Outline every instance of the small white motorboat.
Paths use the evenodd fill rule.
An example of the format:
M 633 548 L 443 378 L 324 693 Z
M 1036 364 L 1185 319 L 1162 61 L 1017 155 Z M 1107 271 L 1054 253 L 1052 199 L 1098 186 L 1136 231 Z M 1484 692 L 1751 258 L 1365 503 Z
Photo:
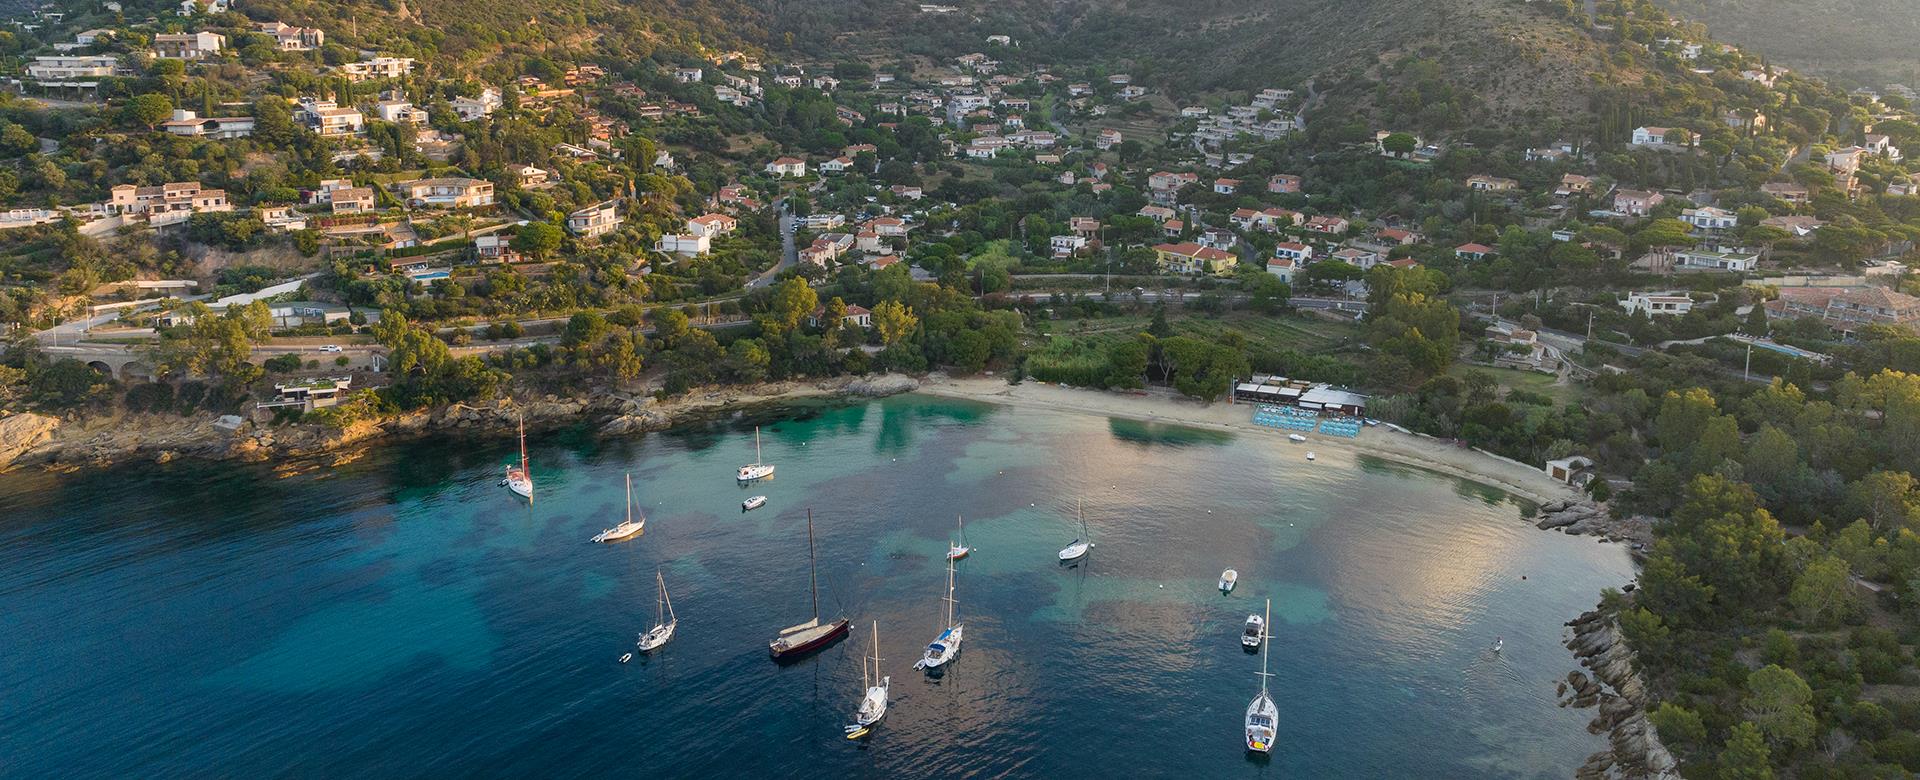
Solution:
M 1309 461 L 1313 461 L 1316 460 L 1316 454 L 1310 450 L 1306 455 L 1306 459 Z
M 1493 653 L 1499 653 L 1502 651 L 1504 644 L 1503 638 L 1497 637 L 1495 642 L 1491 649 Z
M 762 507 L 767 503 L 767 497 L 763 495 L 757 495 L 748 498 L 742 501 L 742 508 L 743 512 L 748 511 Z
M 1223 571 L 1220 577 L 1218 585 L 1220 590 L 1224 593 L 1229 593 L 1234 589 L 1237 583 L 1238 575 L 1236 570 L 1230 568 Z
M 1307 438 L 1303 435 L 1296 433 L 1288 434 L 1288 439 L 1293 442 L 1298 443 L 1307 441 Z
M 1259 614 L 1250 614 L 1247 619 L 1242 637 L 1242 645 L 1247 648 L 1259 648 L 1263 639 L 1265 624 L 1264 618 Z

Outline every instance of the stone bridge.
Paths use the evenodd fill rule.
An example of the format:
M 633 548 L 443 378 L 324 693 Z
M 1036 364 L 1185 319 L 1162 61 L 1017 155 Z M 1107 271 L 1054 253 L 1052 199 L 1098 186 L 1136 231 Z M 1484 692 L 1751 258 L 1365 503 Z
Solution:
M 153 367 L 146 357 L 130 348 L 108 345 L 83 345 L 79 346 L 42 346 L 42 351 L 55 358 L 68 358 L 81 361 L 97 371 L 120 380 L 152 379 L 154 375 Z

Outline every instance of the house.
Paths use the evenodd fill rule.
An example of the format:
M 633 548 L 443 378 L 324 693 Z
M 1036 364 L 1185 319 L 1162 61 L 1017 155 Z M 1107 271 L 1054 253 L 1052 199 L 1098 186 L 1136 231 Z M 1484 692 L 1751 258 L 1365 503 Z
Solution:
M 800 177 L 806 175 L 806 162 L 802 159 L 791 157 L 781 157 L 767 164 L 765 169 L 768 174 L 780 177 Z
M 624 221 L 618 210 L 619 201 L 617 198 L 600 202 L 574 211 L 568 214 L 566 224 L 568 231 L 582 238 L 591 239 L 616 231 Z
M 1519 183 L 1515 180 L 1484 175 L 1475 175 L 1467 179 L 1466 183 L 1469 188 L 1476 191 L 1511 191 L 1519 188 Z
M 1203 106 L 1189 106 L 1181 108 L 1180 116 L 1184 118 L 1199 118 L 1209 116 L 1210 110 Z
M 1592 179 L 1586 176 L 1569 173 L 1563 175 L 1559 184 L 1553 194 L 1560 198 L 1567 198 L 1591 192 L 1593 184 Z
M 288 205 L 260 205 L 254 209 L 264 225 L 270 230 L 276 232 L 285 232 L 303 230 L 307 227 L 307 218 Z
M 905 185 L 892 185 L 889 191 L 896 197 L 911 200 L 919 200 L 924 198 L 924 192 L 921 186 Z
M 552 173 L 545 169 L 530 165 L 520 164 L 508 164 L 504 169 L 505 175 L 511 178 L 515 186 L 524 189 L 539 189 L 552 186 Z
M 177 33 L 155 35 L 153 39 L 153 52 L 156 57 L 165 59 L 200 60 L 217 54 L 222 48 L 225 42 L 224 36 L 209 32 Z
M 1368 270 L 1383 260 L 1382 256 L 1376 252 L 1356 247 L 1346 247 L 1332 253 L 1330 259 L 1351 265 L 1362 270 Z
M 815 213 L 801 218 L 802 225 L 811 230 L 829 230 L 841 227 L 847 222 L 843 215 L 835 213 Z
M 1307 220 L 1306 229 L 1311 232 L 1333 235 L 1345 234 L 1351 227 L 1350 222 L 1344 218 L 1328 216 L 1314 216 Z
M 1096 137 L 1095 144 L 1097 149 L 1104 151 L 1113 149 L 1123 143 L 1123 134 L 1118 129 L 1102 129 Z
M 676 82 L 683 83 L 691 83 L 703 81 L 703 72 L 702 68 L 688 67 L 675 68 L 671 76 Z
M 1883 156 L 1893 161 L 1899 161 L 1902 157 L 1901 151 L 1892 144 L 1890 137 L 1884 134 L 1867 133 L 1864 138 L 1864 147 L 1869 154 Z
M 1210 227 L 1202 230 L 1199 243 L 1203 246 L 1224 250 L 1231 250 L 1238 242 L 1238 236 L 1231 231 L 1223 228 Z
M 1698 229 L 1708 231 L 1719 231 L 1730 230 L 1738 226 L 1738 216 L 1733 212 L 1714 207 L 1703 207 L 1684 209 L 1681 213 L 1680 220 Z
M 1692 142 L 1690 133 L 1684 129 L 1644 126 L 1637 128 L 1633 131 L 1630 143 L 1634 146 L 1646 146 L 1659 147 L 1673 145 L 1687 145 Z
M 119 62 L 117 56 L 101 55 L 79 56 L 36 56 L 24 71 L 27 78 L 46 86 L 96 86 L 97 79 L 115 75 Z
M 844 313 L 841 318 L 841 325 L 865 329 L 872 326 L 872 312 L 864 307 L 856 304 L 846 304 Z M 807 324 L 811 327 L 823 327 L 823 321 L 826 317 L 826 309 L 823 305 L 815 308 L 809 315 Z
M 1420 235 L 1411 231 L 1395 228 L 1383 228 L 1376 233 L 1378 241 L 1387 242 L 1395 245 L 1406 246 L 1418 243 L 1421 239 Z
M 306 414 L 318 409 L 336 406 L 347 393 L 351 385 L 351 377 L 301 380 L 293 382 L 275 384 L 276 397 L 272 400 L 256 404 L 256 409 L 268 409 L 287 408 L 297 409 Z
M 365 133 L 365 117 L 356 109 L 338 107 L 333 101 L 303 100 L 294 117 L 318 135 L 324 137 L 339 137 L 361 135 Z
M 1297 261 L 1288 257 L 1276 257 L 1268 260 L 1266 264 L 1267 272 L 1276 277 L 1281 281 L 1290 284 L 1294 283 L 1295 275 L 1302 265 Z
M 1236 193 L 1241 183 L 1239 179 L 1223 178 L 1217 178 L 1213 184 L 1213 192 L 1217 194 L 1231 195 Z
M 1181 233 L 1187 232 L 1187 223 L 1181 221 L 1176 219 L 1170 219 L 1160 224 L 1160 232 L 1167 234 L 1167 238 L 1179 238 Z
M 277 46 L 282 51 L 310 51 L 318 49 L 324 45 L 325 35 L 323 31 L 317 28 L 291 26 L 279 21 L 254 24 L 256 31 L 274 38 Z
M 460 177 L 442 177 L 414 180 L 393 184 L 389 187 L 396 197 L 411 207 L 451 209 L 472 208 L 494 204 L 494 185 L 490 181 Z
M 429 120 L 428 112 L 404 100 L 385 100 L 375 104 L 375 115 L 382 121 L 398 124 L 421 125 L 427 124 Z
M 1237 264 L 1237 257 L 1229 252 L 1189 242 L 1174 244 L 1163 244 L 1153 247 L 1159 265 L 1163 270 L 1175 273 L 1192 274 L 1205 273 L 1219 275 L 1230 274 Z
M 1829 171 L 1841 177 L 1850 177 L 1858 172 L 1867 153 L 1865 148 L 1857 146 L 1851 146 L 1828 152 L 1824 158 Z
M 1197 174 L 1189 173 L 1155 172 L 1148 177 L 1148 185 L 1151 190 L 1158 192 L 1172 192 L 1177 191 L 1189 185 L 1197 183 L 1199 178 Z
M 222 14 L 231 10 L 230 0 L 180 0 L 178 13 L 179 16 L 192 16 L 197 13 Z M 107 5 L 116 5 L 114 2 Z M 118 12 L 117 8 L 112 10 Z
M 480 262 L 512 263 L 522 261 L 523 255 L 511 249 L 511 238 L 497 234 L 488 234 L 475 238 L 475 259 Z
M 338 70 L 350 80 L 355 82 L 379 79 L 401 78 L 411 72 L 415 60 L 411 58 L 389 57 L 381 56 L 358 62 L 349 63 L 339 66 Z
M 1627 298 L 1619 303 L 1629 314 L 1644 313 L 1650 316 L 1665 315 L 1685 315 L 1693 309 L 1694 301 L 1686 295 L 1673 293 L 1652 293 L 1630 292 Z
M 1135 215 L 1151 218 L 1158 222 L 1164 223 L 1176 216 L 1176 212 L 1172 209 L 1163 206 L 1147 205 L 1137 211 Z
M 145 218 L 152 225 L 158 227 L 183 222 L 194 213 L 231 212 L 232 208 L 223 189 L 203 189 L 199 182 L 187 181 L 146 187 L 124 184 L 112 187 L 106 209 L 112 213 Z
M 1455 256 L 1460 259 L 1470 261 L 1479 261 L 1496 252 L 1493 248 L 1480 244 L 1471 242 L 1456 247 Z
M 1069 219 L 1069 229 L 1073 234 L 1091 239 L 1097 236 L 1102 227 L 1100 221 L 1092 217 L 1076 216 Z
M 487 87 L 482 89 L 477 97 L 458 96 L 452 99 L 449 104 L 462 121 L 474 121 L 486 116 L 503 106 L 503 95 L 497 88 Z
M 695 257 L 704 255 L 711 251 L 711 240 L 709 236 L 685 234 L 663 234 L 654 247 L 655 251 L 667 254 L 675 254 L 687 257 Z
M 1739 273 L 1752 271 L 1756 268 L 1759 258 L 1758 254 L 1712 251 L 1703 249 L 1688 249 L 1674 253 L 1674 266 L 1676 270 L 1695 271 L 1725 271 Z
M 170 120 L 162 123 L 161 128 L 166 132 L 173 135 L 222 139 L 244 138 L 253 134 L 256 120 L 252 117 L 219 117 L 199 118 L 195 112 L 188 110 L 175 110 Z
M 1830 327 L 1844 333 L 1851 333 L 1869 325 L 1882 325 L 1902 327 L 1920 334 L 1920 298 L 1880 287 L 1857 286 L 1853 287 L 1814 287 L 1782 288 L 1777 299 L 1765 303 L 1769 316 L 1792 319 L 1806 317 L 1817 318 Z
M 1570 485 L 1583 486 L 1595 478 L 1595 474 L 1590 470 L 1595 462 L 1585 457 L 1576 455 L 1547 462 L 1543 470 L 1552 478 Z
M 820 164 L 819 167 L 820 172 L 824 174 L 840 174 L 854 167 L 854 160 L 848 157 L 842 156 L 833 159 Z
M 687 223 L 687 232 L 696 235 L 702 235 L 713 237 L 730 233 L 737 229 L 738 223 L 734 217 L 728 215 L 716 213 L 711 213 L 690 219 Z
M 1282 194 L 1292 194 L 1301 192 L 1303 182 L 1300 176 L 1284 174 L 1277 174 L 1269 177 L 1267 189 L 1269 193 Z
M 865 226 L 880 236 L 891 238 L 901 238 L 908 235 L 909 227 L 905 221 L 897 218 L 889 217 L 878 217 L 866 222 Z
M 1796 206 L 1807 205 L 1810 201 L 1811 195 L 1809 189 L 1802 185 L 1791 183 L 1769 182 L 1761 185 L 1760 189 L 1762 193 Z
M 1050 238 L 1050 246 L 1053 258 L 1063 258 L 1072 256 L 1079 253 L 1088 246 L 1088 239 L 1080 235 L 1057 235 Z
M 1293 261 L 1297 267 L 1303 267 L 1312 261 L 1313 251 L 1309 245 L 1295 242 L 1281 242 L 1275 245 L 1274 253 L 1275 257 L 1288 259 Z
M 327 192 L 328 201 L 331 205 L 331 212 L 337 214 L 355 214 L 373 211 L 376 207 L 375 193 L 371 187 L 344 187 Z
M 1664 195 L 1657 192 L 1622 189 L 1615 192 L 1613 211 L 1630 216 L 1645 216 L 1664 201 Z

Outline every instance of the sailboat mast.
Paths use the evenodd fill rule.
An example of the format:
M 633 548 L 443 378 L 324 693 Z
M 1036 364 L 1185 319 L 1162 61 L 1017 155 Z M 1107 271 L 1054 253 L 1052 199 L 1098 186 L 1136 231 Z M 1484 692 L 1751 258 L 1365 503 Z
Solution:
M 631 477 L 628 473 L 626 476 L 626 522 L 631 525 L 633 518 L 633 504 L 631 494 Z
M 1271 612 L 1271 599 L 1266 599 L 1265 616 L 1263 620 L 1262 631 L 1264 635 L 1262 642 L 1262 690 L 1263 694 L 1267 691 L 1268 669 L 1268 653 L 1271 642 L 1270 620 Z
M 668 617 L 676 622 L 678 618 L 674 616 L 670 595 L 665 589 L 663 577 L 657 571 L 657 579 L 659 583 L 661 597 L 664 602 Z
M 658 589 L 657 598 L 657 623 L 661 624 L 665 624 L 665 593 L 663 576 L 657 570 L 656 577 Z
M 819 616 L 817 586 L 817 563 L 815 549 L 814 530 L 810 507 L 807 512 L 809 547 L 810 573 L 810 589 L 812 596 L 812 606 L 814 618 L 817 622 Z M 758 435 L 756 431 L 756 440 Z
M 756 426 L 755 436 L 756 438 L 756 458 L 754 465 L 759 466 L 762 462 L 762 455 L 760 439 L 760 429 Z
M 946 601 L 946 627 L 951 628 L 954 623 L 955 595 L 954 580 L 954 563 L 953 559 L 949 558 L 949 573 L 948 591 Z
M 524 428 L 524 414 L 518 416 L 518 434 L 520 447 L 521 463 L 521 469 L 523 473 L 530 477 L 527 449 L 526 448 Z

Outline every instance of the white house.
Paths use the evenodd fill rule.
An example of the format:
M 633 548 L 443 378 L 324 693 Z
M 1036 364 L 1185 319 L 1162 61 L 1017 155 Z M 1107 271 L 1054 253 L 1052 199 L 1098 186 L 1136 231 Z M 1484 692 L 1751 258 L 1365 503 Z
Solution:
M 656 251 L 663 253 L 694 257 L 706 254 L 711 251 L 711 237 L 703 235 L 679 234 L 665 234 L 659 240 L 654 247 Z
M 717 213 L 711 213 L 690 219 L 687 223 L 687 230 L 689 234 L 705 236 L 710 238 L 730 233 L 737 229 L 738 222 L 733 216 Z
M 153 52 L 156 57 L 166 59 L 199 60 L 217 54 L 222 48 L 226 39 L 219 34 L 208 32 L 180 33 L 155 35 L 153 41 Z
M 1709 206 L 1682 210 L 1680 219 L 1698 229 L 1710 231 L 1720 231 L 1734 229 L 1738 224 L 1737 215 L 1733 212 Z
M 1058 235 L 1050 237 L 1050 245 L 1053 257 L 1057 258 L 1068 257 L 1077 253 L 1088 245 L 1088 241 L 1085 237 L 1078 235 Z
M 253 133 L 256 121 L 254 117 L 219 117 L 201 118 L 191 110 L 175 110 L 171 119 L 160 125 L 165 132 L 176 135 L 220 139 L 228 139 L 248 137 Z
M 1759 256 L 1755 254 L 1710 251 L 1701 249 L 1689 249 L 1675 253 L 1675 268 L 1679 270 L 1712 271 L 1722 271 L 1740 273 L 1752 271 L 1756 268 Z
M 1652 146 L 1687 145 L 1692 142 L 1681 143 L 1681 139 L 1691 137 L 1690 133 L 1684 129 L 1645 126 L 1634 129 L 1630 143 L 1635 146 Z
M 801 177 L 806 175 L 806 162 L 802 159 L 791 157 L 781 157 L 767 164 L 765 170 L 768 174 L 781 177 Z
M 381 56 L 358 62 L 349 63 L 339 66 L 338 70 L 351 81 L 363 81 L 377 79 L 399 78 L 406 75 L 410 72 L 415 61 L 411 58 L 405 58 Z
M 567 216 L 567 230 L 583 238 L 594 238 L 613 232 L 624 222 L 618 211 L 618 199 L 612 199 L 588 206 L 572 212 Z
M 503 105 L 503 99 L 500 91 L 492 87 L 486 87 L 475 97 L 458 96 L 448 102 L 462 121 L 473 121 L 489 115 Z
M 1668 293 L 1650 293 L 1632 292 L 1620 304 L 1628 313 L 1643 312 L 1649 315 L 1683 315 L 1691 311 L 1694 303 L 1690 297 L 1684 295 Z

